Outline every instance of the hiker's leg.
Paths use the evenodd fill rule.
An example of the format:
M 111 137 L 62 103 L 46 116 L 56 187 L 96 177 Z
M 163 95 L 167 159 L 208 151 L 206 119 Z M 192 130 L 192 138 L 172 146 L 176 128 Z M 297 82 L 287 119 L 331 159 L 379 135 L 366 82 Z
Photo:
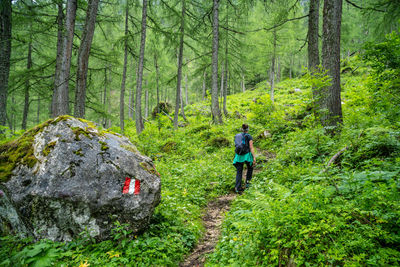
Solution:
M 235 188 L 236 190 L 240 190 L 242 185 L 242 177 L 243 167 L 243 163 L 236 162 L 235 166 L 237 170 L 236 179 Z
M 252 178 L 253 168 L 252 164 L 251 163 L 246 161 L 247 170 L 246 179 L 246 183 L 249 183 Z

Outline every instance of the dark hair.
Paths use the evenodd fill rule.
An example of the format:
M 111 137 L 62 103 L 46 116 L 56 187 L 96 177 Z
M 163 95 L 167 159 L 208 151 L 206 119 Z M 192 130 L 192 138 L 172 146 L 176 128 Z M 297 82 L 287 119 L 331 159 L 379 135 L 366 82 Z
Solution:
M 246 124 L 242 124 L 242 130 L 244 131 L 248 131 L 249 126 Z

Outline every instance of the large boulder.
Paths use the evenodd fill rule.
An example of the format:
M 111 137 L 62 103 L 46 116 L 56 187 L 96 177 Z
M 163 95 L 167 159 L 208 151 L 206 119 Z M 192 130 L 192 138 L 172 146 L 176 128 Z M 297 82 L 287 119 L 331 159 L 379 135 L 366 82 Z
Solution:
M 41 125 L 26 133 L 19 139 L 0 147 L 0 179 L 5 189 L 0 197 L 4 198 L 0 203 L 11 203 L 21 218 L 0 218 L 4 222 L 10 221 L 15 222 L 23 221 L 25 225 L 16 227 L 6 223 L 12 232 L 21 232 L 32 233 L 35 238 L 47 238 L 52 240 L 67 241 L 84 231 L 100 240 L 109 238 L 114 222 L 127 223 L 129 228 L 136 232 L 146 227 L 155 208 L 160 201 L 160 193 L 161 185 L 160 178 L 150 158 L 141 155 L 128 139 L 118 134 L 98 130 L 92 122 L 67 116 L 62 116 Z M 0 209 L 12 210 L 9 206 Z M 15 217 L 16 212 L 9 212 Z

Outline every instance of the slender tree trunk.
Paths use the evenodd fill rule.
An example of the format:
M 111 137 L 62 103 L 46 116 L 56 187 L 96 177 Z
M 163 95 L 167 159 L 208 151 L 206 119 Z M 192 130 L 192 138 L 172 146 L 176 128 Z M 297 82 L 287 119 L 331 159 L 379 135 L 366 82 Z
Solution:
M 129 90 L 129 103 L 128 108 L 129 106 L 128 113 L 128 118 L 133 119 L 133 111 L 132 113 L 134 106 L 134 102 L 133 98 L 134 92 L 133 87 L 134 89 L 134 79 L 135 79 L 134 77 L 133 80 L 133 81 Z M 133 58 L 131 65 L 131 69 L 134 70 L 135 70 L 134 64 L 134 60 Z M 133 74 L 132 76 L 133 77 Z
M 271 68 L 270 79 L 271 82 L 270 87 L 270 98 L 272 102 L 273 104 L 274 102 L 274 96 L 275 78 L 275 71 L 276 53 L 276 45 L 277 39 L 276 28 L 273 32 L 273 51 Z
M 320 64 L 319 53 L 319 5 L 320 0 L 310 0 L 309 12 L 308 29 L 308 68 L 311 74 L 318 71 L 318 65 Z M 312 88 L 313 95 L 314 109 L 314 113 L 316 117 L 319 117 L 320 115 L 318 111 L 321 105 L 320 100 L 321 96 L 319 95 L 320 93 L 317 88 Z
M 185 6 L 185 0 L 181 0 L 182 9 L 181 12 L 181 19 L 180 36 L 180 40 L 178 56 L 178 66 L 176 96 L 175 106 L 174 123 L 174 128 L 177 129 L 178 127 L 178 118 L 179 110 L 181 99 L 181 89 L 182 69 L 183 52 L 184 36 L 184 26 Z
M 29 110 L 30 86 L 30 71 L 32 67 L 32 36 L 30 36 L 28 47 L 27 66 L 28 76 L 25 81 L 25 85 L 24 96 L 25 94 L 24 101 L 24 106 L 22 122 L 22 129 L 26 130 L 27 120 Z
M 143 0 L 142 14 L 141 33 L 141 37 L 140 50 L 138 67 L 137 84 L 135 104 L 136 108 L 135 113 L 136 128 L 137 134 L 139 134 L 143 131 L 144 127 L 142 116 L 142 110 L 141 105 L 142 97 L 141 99 L 142 91 L 143 70 L 144 64 L 145 45 L 146 37 L 146 28 L 147 8 L 147 4 L 148 0 Z
M 278 64 L 277 68 L 277 72 L 276 79 L 277 77 L 277 82 L 278 84 L 281 80 L 281 65 L 280 58 L 278 55 L 277 60 L 277 64 Z
M 340 37 L 341 27 L 342 5 L 342 0 L 324 0 L 323 19 L 323 33 L 322 56 L 322 65 L 324 69 L 328 71 L 328 75 L 332 78 L 332 82 L 331 86 L 322 89 L 321 96 L 325 96 L 323 102 L 322 106 L 327 112 L 321 116 L 321 121 L 323 125 L 335 129 L 327 131 L 334 135 L 337 131 L 337 127 L 343 122 L 342 118 L 341 99 L 340 92 L 341 94 L 340 79 Z
M 7 119 L 7 109 L 6 109 L 8 89 L 8 83 L 10 67 L 11 48 L 12 20 L 12 0 L 1 0 L 0 5 L 0 125 L 5 127 Z
M 292 74 L 293 64 L 293 60 L 292 56 L 293 58 L 292 54 L 290 57 L 290 61 L 289 74 L 289 78 L 292 79 L 293 75 Z
M 246 91 L 245 84 L 245 77 L 242 71 L 242 92 L 245 92 Z
M 319 39 L 318 35 L 319 31 L 319 4 L 320 0 L 310 0 L 309 14 L 308 27 L 308 67 L 310 71 L 315 71 L 320 63 L 319 56 Z
M 146 87 L 145 90 L 145 107 L 144 118 L 146 119 L 148 118 L 149 104 L 149 92 L 147 84 L 147 79 L 145 82 Z
M 187 119 L 185 115 L 184 109 L 185 107 L 188 103 L 188 77 L 186 72 L 185 77 L 185 95 L 186 99 L 185 100 L 185 104 L 183 101 L 183 95 L 181 90 L 181 99 L 182 97 L 181 106 L 181 114 L 185 122 L 186 120 L 187 122 Z
M 203 78 L 202 93 L 202 99 L 205 100 L 206 98 L 206 80 L 207 74 L 205 70 L 204 69 Z
M 107 74 L 107 67 L 108 69 L 107 63 L 104 69 L 104 84 L 103 97 L 102 102 L 104 109 L 104 111 L 107 111 L 107 87 L 108 83 Z M 108 117 L 104 116 L 102 125 L 104 126 L 102 127 L 106 127 L 107 119 L 107 118 Z
M 61 68 L 59 73 L 59 77 L 56 78 L 56 88 L 55 93 L 57 98 L 56 103 L 56 107 L 54 107 L 55 114 L 54 112 L 53 116 L 55 117 L 60 115 L 69 114 L 69 89 L 70 69 L 72 53 L 73 40 L 77 6 L 77 0 L 68 0 L 66 7 L 66 14 L 64 28 L 65 34 L 63 34 L 63 44 L 61 64 Z
M 188 76 L 186 72 L 185 77 L 185 105 L 186 107 L 189 103 L 188 92 Z
M 157 55 L 155 52 L 154 57 L 154 61 L 156 72 L 156 89 L 157 93 L 156 91 L 157 97 L 157 106 L 156 104 L 157 110 L 157 114 L 161 113 L 160 112 L 159 105 L 160 101 L 159 88 L 159 68 L 157 60 Z
M 212 56 L 212 84 L 211 105 L 211 109 L 213 122 L 217 124 L 222 124 L 222 118 L 221 113 L 219 108 L 218 93 L 218 54 L 219 32 L 219 0 L 213 0 L 213 33 Z
M 124 132 L 124 125 L 125 113 L 124 109 L 125 101 L 125 86 L 126 80 L 127 66 L 128 48 L 128 44 L 127 40 L 128 36 L 128 26 L 129 6 L 127 1 L 126 5 L 125 20 L 125 30 L 124 51 L 124 59 L 123 72 L 121 85 L 120 98 L 120 127 L 123 134 Z
M 40 94 L 38 94 L 38 100 L 37 109 L 36 124 L 39 124 L 40 122 L 40 103 L 41 105 L 40 101 L 41 100 L 40 98 Z
M 228 78 L 229 72 L 226 71 L 226 68 L 225 70 L 225 82 L 223 92 L 223 111 L 225 116 L 228 116 L 227 105 L 226 107 L 227 98 L 228 82 Z M 227 64 L 226 65 L 227 67 Z
M 60 78 L 60 73 L 62 64 L 63 48 L 64 32 L 63 34 L 64 28 L 64 21 L 63 4 L 62 0 L 57 2 L 58 9 L 57 22 L 58 24 L 57 43 L 56 68 L 55 70 L 54 83 L 52 99 L 51 106 L 51 116 L 55 116 L 57 112 L 58 102 L 58 94 L 57 89 L 61 83 Z
M 84 118 L 85 116 L 86 93 L 87 77 L 88 68 L 90 51 L 95 29 L 95 24 L 97 15 L 99 0 L 89 0 L 86 16 L 85 24 L 80 46 L 79 48 L 78 57 L 76 84 L 75 104 L 74 115 L 76 117 Z

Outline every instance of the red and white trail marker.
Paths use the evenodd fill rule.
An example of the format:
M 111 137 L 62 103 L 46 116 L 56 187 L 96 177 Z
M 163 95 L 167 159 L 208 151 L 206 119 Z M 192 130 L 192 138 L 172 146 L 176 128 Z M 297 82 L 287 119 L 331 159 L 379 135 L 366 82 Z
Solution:
M 122 193 L 125 194 L 133 194 L 138 195 L 140 192 L 140 181 L 136 179 L 132 179 L 132 178 L 127 177 L 125 178 L 125 182 L 124 184 Z

